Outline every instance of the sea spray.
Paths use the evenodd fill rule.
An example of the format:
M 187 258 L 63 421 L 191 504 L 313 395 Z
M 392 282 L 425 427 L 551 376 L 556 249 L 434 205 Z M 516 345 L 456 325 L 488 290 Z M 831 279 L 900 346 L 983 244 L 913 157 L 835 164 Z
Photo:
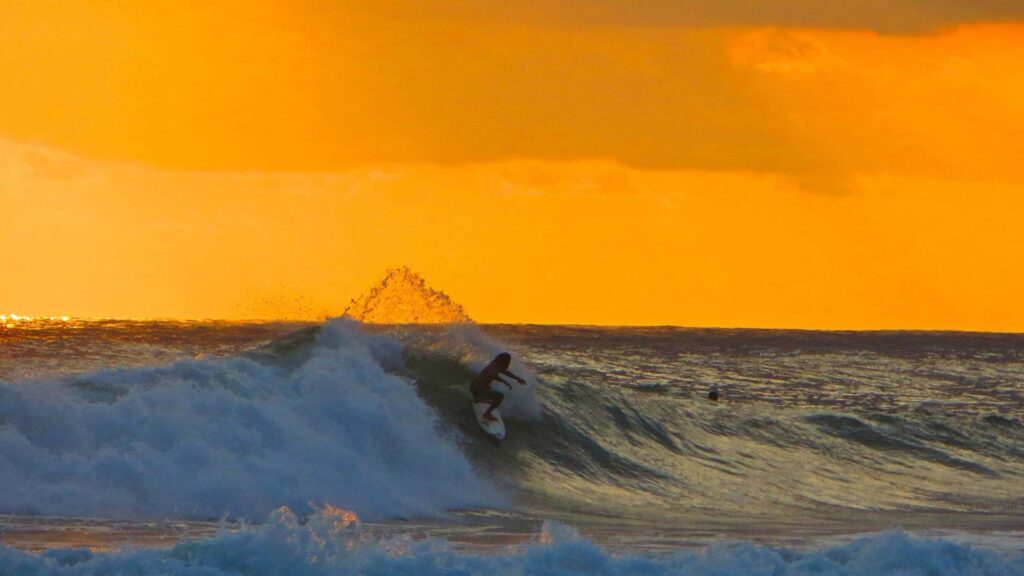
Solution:
M 366 293 L 357 299 L 353 300 L 345 310 L 342 316 L 368 324 L 426 324 L 443 325 L 473 322 L 461 305 L 455 302 L 445 293 L 431 288 L 421 276 L 406 266 L 387 270 L 383 278 Z

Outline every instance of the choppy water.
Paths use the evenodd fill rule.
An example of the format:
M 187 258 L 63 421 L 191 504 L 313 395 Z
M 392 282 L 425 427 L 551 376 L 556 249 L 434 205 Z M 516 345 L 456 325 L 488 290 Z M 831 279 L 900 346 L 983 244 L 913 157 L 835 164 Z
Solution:
M 257 345 L 289 333 L 306 325 L 293 323 L 202 321 L 67 320 L 40 320 L 0 323 L 0 381 L 12 382 L 41 377 L 138 366 L 155 366 L 180 360 L 237 355 Z
M 487 329 L 526 360 L 541 383 L 535 390 L 543 411 L 535 420 L 521 426 L 498 451 L 484 448 L 467 452 L 515 479 L 515 489 L 525 507 L 648 519 L 698 516 L 704 521 L 777 524 L 781 517 L 795 523 L 844 523 L 870 518 L 905 523 L 936 513 L 977 514 L 980 522 L 1001 522 L 1024 511 L 1024 383 L 1024 337 L 1013 335 L 894 333 L 832 333 L 726 330 L 549 328 L 506 326 Z M 420 363 L 413 357 L 414 370 L 429 366 L 420 389 L 441 414 L 473 437 L 472 423 L 462 412 L 461 401 L 445 384 L 458 379 L 456 366 L 439 376 L 430 374 L 435 357 Z M 716 403 L 705 399 L 709 387 L 717 385 L 722 399 Z
M 172 322 L 42 323 L 0 330 L 0 514 L 136 519 L 215 520 L 222 517 L 260 522 L 281 505 L 304 519 L 329 504 L 357 511 L 367 521 L 446 516 L 446 510 L 495 511 L 539 534 L 541 518 L 555 518 L 578 525 L 585 533 L 652 534 L 649 542 L 680 528 L 712 536 L 763 539 L 774 534 L 816 534 L 875 531 L 898 525 L 917 529 L 963 529 L 975 534 L 1024 528 L 1024 335 L 483 326 L 451 329 L 374 328 L 371 332 L 344 321 L 323 326 Z M 553 555 L 553 574 L 579 552 L 600 565 L 587 564 L 582 573 L 746 574 L 746 567 L 721 564 L 719 572 L 701 563 L 709 558 L 663 559 L 633 571 L 617 555 L 570 537 L 570 545 L 535 542 L 513 556 L 481 560 L 460 550 L 408 552 L 427 564 L 441 562 L 423 573 L 500 570 L 529 573 L 531 556 Z M 843 563 L 889 546 L 927 549 L 929 554 L 973 558 L 975 573 L 942 562 L 935 574 L 1015 574 L 1014 535 L 1000 554 L 984 561 L 949 542 L 933 545 L 900 533 L 841 544 L 821 553 L 837 565 L 795 551 L 770 560 L 771 548 L 753 548 L 746 555 L 780 563 L 792 574 L 897 574 L 867 563 L 857 569 Z M 515 354 L 513 369 L 527 376 L 530 386 L 515 390 L 504 408 L 510 437 L 500 445 L 479 433 L 470 410 L 466 384 L 471 374 L 500 349 Z M 144 560 L 164 567 L 199 550 L 248 545 L 283 527 L 154 554 Z M 332 570 L 295 565 L 293 573 L 342 573 L 381 551 L 379 541 L 361 543 Z M 68 564 L 85 572 L 95 562 L 121 562 L 121 557 L 81 557 Z M 324 537 L 305 524 L 286 527 L 299 539 Z M 480 524 L 458 511 L 446 521 L 480 531 Z M 28 562 L 9 550 L 0 561 Z M 719 402 L 707 400 L 707 389 L 717 386 Z

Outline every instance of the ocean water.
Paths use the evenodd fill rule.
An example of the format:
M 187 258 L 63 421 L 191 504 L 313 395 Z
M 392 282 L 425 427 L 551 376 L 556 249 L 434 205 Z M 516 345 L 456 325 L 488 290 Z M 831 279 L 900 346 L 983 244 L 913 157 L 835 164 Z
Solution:
M 374 574 L 1024 574 L 1024 335 L 941 333 L 879 333 L 514 326 L 366 327 L 340 319 L 321 324 L 27 321 L 0 329 L 0 534 L 0 574 Z M 514 354 L 513 371 L 528 379 L 503 405 L 510 437 L 498 444 L 478 431 L 465 388 L 474 371 L 502 349 Z M 711 386 L 720 390 L 717 403 L 706 398 Z

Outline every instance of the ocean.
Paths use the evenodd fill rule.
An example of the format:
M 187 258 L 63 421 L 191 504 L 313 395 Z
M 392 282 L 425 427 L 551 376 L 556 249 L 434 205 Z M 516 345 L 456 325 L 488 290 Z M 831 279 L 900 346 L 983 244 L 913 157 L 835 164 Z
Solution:
M 1024 575 L 1024 334 L 848 332 L 505 325 L 367 326 L 339 318 L 322 324 L 63 320 L 8 321 L 0 335 L 0 574 L 365 574 Z M 503 403 L 509 438 L 499 443 L 481 433 L 472 415 L 467 386 L 472 375 L 500 350 L 513 354 L 512 371 L 528 380 Z

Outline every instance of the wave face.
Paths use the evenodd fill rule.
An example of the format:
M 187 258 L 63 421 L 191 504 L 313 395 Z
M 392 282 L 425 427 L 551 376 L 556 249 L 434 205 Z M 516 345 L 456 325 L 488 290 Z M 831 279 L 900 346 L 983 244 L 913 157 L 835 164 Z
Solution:
M 466 433 L 465 451 L 497 481 L 511 483 L 523 508 L 541 515 L 585 514 L 673 522 L 697 516 L 704 522 L 771 526 L 780 522 L 851 525 L 854 518 L 893 524 L 935 513 L 995 515 L 1024 516 L 1024 422 L 1024 335 L 807 333 L 803 332 L 493 326 L 483 340 L 460 333 L 406 335 L 408 368 L 417 374 L 419 391 L 447 422 Z M 512 391 L 541 408 L 518 419 L 513 411 L 507 441 L 493 447 L 476 430 L 461 383 L 490 355 L 501 340 L 532 367 L 530 394 Z M 719 387 L 722 399 L 715 404 L 706 397 L 711 386 Z
M 377 539 L 367 536 L 336 511 L 316 513 L 305 525 L 299 525 L 291 514 L 283 510 L 261 527 L 194 542 L 178 544 L 169 549 L 148 549 L 111 553 L 94 553 L 84 549 L 57 549 L 34 555 L 0 546 L 0 573 L 63 576 L 93 574 L 123 574 L 181 576 L 238 576 L 284 574 L 296 576 L 416 574 L 422 576 L 504 574 L 565 576 L 586 574 L 651 576 L 696 575 L 735 576 L 765 575 L 822 576 L 1024 576 L 1024 560 L 950 542 L 915 538 L 901 532 L 892 532 L 810 552 L 746 544 L 716 544 L 703 551 L 685 551 L 653 555 L 613 554 L 580 537 L 569 527 L 548 521 L 533 543 L 520 550 L 486 554 L 457 552 L 445 539 L 414 542 L 406 538 Z
M 327 324 L 306 342 L 304 361 L 292 367 L 243 358 L 185 360 L 166 366 L 95 371 L 68 377 L 0 383 L 0 510 L 6 513 L 125 518 L 216 518 L 223 515 L 259 521 L 279 505 L 308 510 L 310 501 L 342 504 L 369 518 L 434 515 L 454 507 L 501 505 L 502 498 L 475 474 L 454 443 L 440 432 L 435 412 L 423 403 L 409 381 L 391 373 L 402 364 L 401 346 L 389 337 L 363 334 L 351 323 L 337 321 Z

